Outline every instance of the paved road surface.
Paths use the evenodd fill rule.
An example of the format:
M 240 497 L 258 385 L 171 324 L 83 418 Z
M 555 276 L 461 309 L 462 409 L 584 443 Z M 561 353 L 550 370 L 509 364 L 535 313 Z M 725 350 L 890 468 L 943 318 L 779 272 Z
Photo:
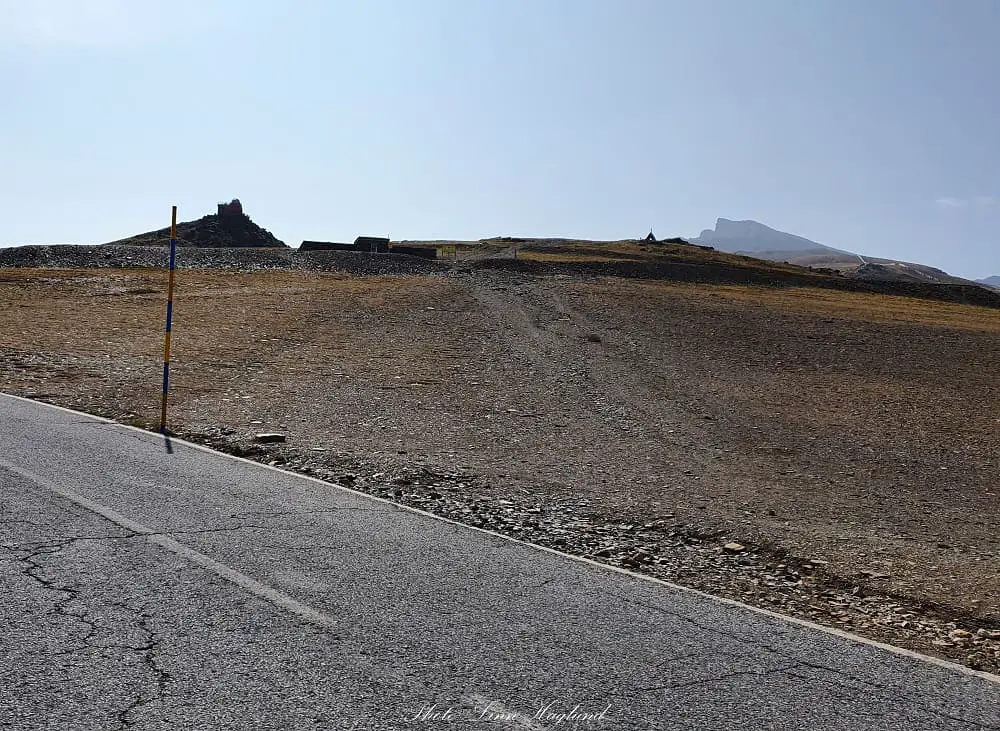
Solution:
M 0 395 L 0 729 L 419 729 L 599 728 L 614 729 L 1000 729 L 1000 685 L 974 674 L 901 654 L 459 526 L 331 486 L 176 443 L 169 454 L 161 437 Z M 577 719 L 559 719 L 576 707 Z M 603 714 L 603 722 L 578 717 Z

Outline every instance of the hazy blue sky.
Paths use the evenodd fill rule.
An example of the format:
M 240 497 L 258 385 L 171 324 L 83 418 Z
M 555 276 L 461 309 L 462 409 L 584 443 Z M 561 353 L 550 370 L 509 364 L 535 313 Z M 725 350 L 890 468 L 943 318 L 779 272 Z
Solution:
M 656 234 L 694 236 L 720 217 L 752 219 L 839 248 L 933 264 L 965 277 L 1000 274 L 1000 41 L 1000 3 L 996 0 L 417 0 L 340 2 L 317 0 L 0 0 L 0 245 L 55 242 L 97 243 L 166 225 L 173 202 L 186 220 L 210 213 L 219 200 L 240 197 L 252 218 L 293 246 L 303 239 L 352 240 L 358 233 L 389 234 L 395 239 L 537 234 L 611 238 Z

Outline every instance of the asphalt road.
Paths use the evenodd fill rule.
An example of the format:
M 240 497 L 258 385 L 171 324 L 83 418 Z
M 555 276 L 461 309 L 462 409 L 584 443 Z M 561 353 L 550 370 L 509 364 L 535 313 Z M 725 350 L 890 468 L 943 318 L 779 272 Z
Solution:
M 349 491 L 175 442 L 169 452 L 161 436 L 0 395 L 0 728 L 7 729 L 476 729 L 541 728 L 674 729 L 1000 729 L 1000 683 L 960 668 L 883 648 L 454 524 Z

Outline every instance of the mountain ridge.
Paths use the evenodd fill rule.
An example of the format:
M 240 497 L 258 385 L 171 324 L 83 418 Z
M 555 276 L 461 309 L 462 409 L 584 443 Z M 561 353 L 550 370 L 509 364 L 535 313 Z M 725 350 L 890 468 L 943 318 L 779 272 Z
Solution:
M 1000 281 L 994 284 L 957 277 L 930 265 L 869 256 L 830 247 L 797 235 L 781 231 L 752 220 L 735 221 L 719 217 L 715 229 L 705 229 L 699 237 L 688 240 L 693 244 L 710 245 L 722 251 L 802 266 L 831 269 L 852 278 L 870 281 L 885 281 L 986 286 L 994 288 L 1000 287 Z
M 849 254 L 853 253 L 833 248 L 800 236 L 775 229 L 753 220 L 732 220 L 721 217 L 717 219 L 715 229 L 704 229 L 699 236 L 689 241 L 698 245 L 710 245 L 728 253 L 795 252 L 814 252 Z

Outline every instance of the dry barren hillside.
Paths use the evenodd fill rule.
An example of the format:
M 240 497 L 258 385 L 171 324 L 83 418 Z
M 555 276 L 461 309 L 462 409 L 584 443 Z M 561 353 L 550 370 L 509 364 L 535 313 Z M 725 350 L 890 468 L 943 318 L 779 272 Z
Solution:
M 807 287 L 768 287 L 472 268 L 409 276 L 350 276 L 306 271 L 180 271 L 176 295 L 171 426 L 183 437 L 351 485 L 477 525 L 884 639 L 996 670 L 1000 645 L 1000 541 L 997 537 L 1000 398 L 993 379 L 1000 356 L 1000 311 L 945 302 Z M 0 389 L 152 427 L 158 410 L 164 274 L 153 270 L 44 270 L 0 269 Z M 284 444 L 256 444 L 255 433 L 284 433 Z

